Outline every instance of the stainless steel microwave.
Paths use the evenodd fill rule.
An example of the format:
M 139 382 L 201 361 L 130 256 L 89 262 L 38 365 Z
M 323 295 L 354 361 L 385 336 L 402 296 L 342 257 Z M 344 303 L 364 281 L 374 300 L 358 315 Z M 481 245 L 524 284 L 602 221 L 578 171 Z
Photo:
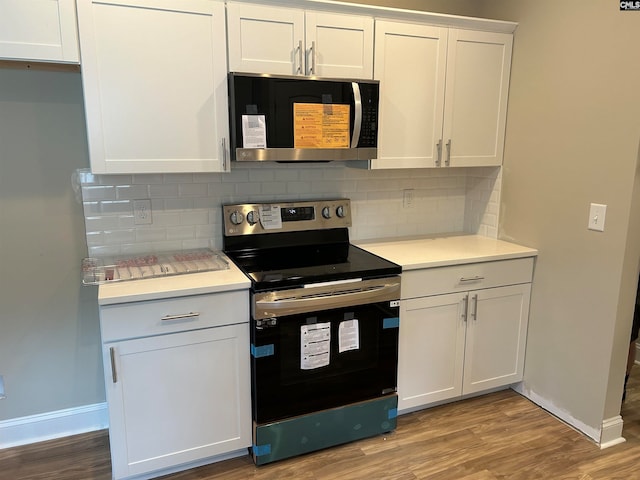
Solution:
M 366 80 L 342 80 L 311 77 L 282 76 L 239 73 L 229 73 L 229 96 L 231 144 L 231 157 L 237 161 L 273 161 L 290 162 L 368 160 L 377 157 L 379 93 L 379 82 Z

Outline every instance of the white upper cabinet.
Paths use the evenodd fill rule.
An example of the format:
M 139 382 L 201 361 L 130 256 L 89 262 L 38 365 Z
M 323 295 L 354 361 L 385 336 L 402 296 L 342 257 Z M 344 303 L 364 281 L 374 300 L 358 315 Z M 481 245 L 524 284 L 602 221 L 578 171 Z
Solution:
M 226 35 L 224 3 L 210 0 L 79 0 L 77 6 L 84 95 L 91 170 L 96 173 L 212 172 L 229 170 L 228 151 L 228 99 L 226 57 Z
M 277 7 L 253 4 L 229 2 L 227 7 L 229 59 L 229 71 L 294 75 L 309 75 L 338 78 L 371 79 L 373 75 L 373 17 L 312 11 L 291 8 Z
M 453 166 L 496 166 L 502 163 L 512 41 L 512 34 L 483 32 L 392 21 L 378 20 L 376 24 L 375 65 L 374 78 L 381 81 L 380 119 L 378 159 L 371 161 L 371 168 L 421 168 Z
M 64 63 L 79 63 L 78 39 L 76 24 L 76 17 L 75 0 L 0 0 L 0 59 L 25 60 Z
M 448 41 L 447 72 L 444 118 L 444 127 L 442 139 L 445 144 L 442 163 L 451 166 L 497 166 L 502 164 L 513 36 L 509 34 L 454 29 L 450 29 Z
M 438 145 L 442 137 L 447 45 L 447 28 L 387 21 L 376 21 L 375 79 L 380 81 L 380 94 L 378 159 L 371 161 L 372 168 L 410 168 L 435 167 L 438 160 Z

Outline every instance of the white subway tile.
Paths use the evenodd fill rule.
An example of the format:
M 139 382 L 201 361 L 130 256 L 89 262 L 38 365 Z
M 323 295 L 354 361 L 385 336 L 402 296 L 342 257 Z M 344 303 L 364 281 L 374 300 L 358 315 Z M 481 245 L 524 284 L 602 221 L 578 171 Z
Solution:
M 241 196 L 244 195 L 259 195 L 261 192 L 261 185 L 258 183 L 238 183 L 236 186 L 236 194 Z
M 109 185 L 113 186 L 122 185 L 130 185 L 132 182 L 132 175 L 104 175 L 96 175 L 101 185 Z
M 261 193 L 267 195 L 283 195 L 287 193 L 287 182 L 262 182 Z
M 164 203 L 164 207 L 165 211 L 170 211 L 175 210 L 179 211 L 184 210 L 188 210 L 193 208 L 193 199 L 187 197 L 185 198 L 173 198 L 165 199 Z
M 180 225 L 204 225 L 208 224 L 209 215 L 208 214 L 208 210 L 188 210 L 180 213 Z
M 138 199 L 144 199 L 149 198 L 149 189 L 147 185 L 120 185 L 116 187 L 116 198 L 120 200 L 129 199 L 129 200 Z
M 135 230 L 135 240 L 137 243 L 144 242 L 158 242 L 166 240 L 166 228 L 158 228 L 154 227 L 144 226 Z
M 132 212 L 132 205 L 130 200 L 101 200 L 100 203 L 100 213 L 104 215 L 131 214 Z
M 169 227 L 166 228 L 166 239 L 170 241 L 181 240 L 185 240 L 194 239 L 195 237 L 196 230 L 194 226 L 182 225 L 181 226 Z
M 178 197 L 179 193 L 179 184 L 166 184 L 155 184 L 149 185 L 149 198 L 173 198 Z
M 132 184 L 144 184 L 151 185 L 160 184 L 164 183 L 164 174 L 133 174 Z
M 105 230 L 110 230 L 119 228 L 119 218 L 116 216 L 92 216 L 85 218 L 85 227 L 87 232 L 99 232 Z
M 116 192 L 115 187 L 111 186 L 82 186 L 82 198 L 84 202 L 90 201 L 111 200 L 116 200 Z
M 180 213 L 176 211 L 164 211 L 152 210 L 152 217 L 153 225 L 157 227 L 171 227 L 180 225 Z
M 136 229 L 123 229 L 121 230 L 108 230 L 104 231 L 104 245 L 117 245 L 134 242 L 136 238 Z
M 198 183 L 193 183 L 189 184 L 179 184 L 179 197 L 206 197 L 208 194 L 208 184 Z
M 171 174 L 164 174 L 164 183 L 168 184 L 175 183 L 182 184 L 193 183 L 194 174 L 190 173 L 173 173 Z
M 93 176 L 86 170 L 75 174 L 81 180 L 88 246 L 91 252 L 119 250 L 138 253 L 171 246 L 180 248 L 201 243 L 222 247 L 222 204 L 241 202 L 276 202 L 297 200 L 346 197 L 352 200 L 353 226 L 351 230 L 352 239 L 381 238 L 400 235 L 447 233 L 456 231 L 496 233 L 499 211 L 501 168 L 481 168 L 369 171 L 333 163 L 318 165 L 253 165 L 233 163 L 231 173 L 146 175 L 125 176 L 107 175 Z M 152 198 L 153 224 L 149 226 L 134 225 L 130 199 Z M 414 208 L 403 208 L 403 189 L 414 188 Z

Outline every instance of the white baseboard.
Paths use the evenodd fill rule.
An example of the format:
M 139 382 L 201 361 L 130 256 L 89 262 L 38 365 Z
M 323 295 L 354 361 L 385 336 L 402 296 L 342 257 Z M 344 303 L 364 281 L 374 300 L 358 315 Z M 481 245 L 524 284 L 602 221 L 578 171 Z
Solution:
M 513 389 L 527 398 L 575 430 L 591 438 L 595 443 L 600 444 L 601 434 L 601 429 L 591 427 L 578 420 L 565 410 L 560 408 L 545 398 L 539 395 L 535 392 L 525 387 L 524 383 L 522 382 L 513 386 Z
M 589 437 L 603 449 L 622 443 L 626 441 L 622 436 L 623 424 L 623 420 L 620 415 L 607 419 L 603 420 L 599 431 L 581 422 L 564 410 L 559 408 L 551 402 L 532 391 L 523 387 L 525 386 L 521 383 L 513 387 L 516 391 L 520 393 L 574 429 Z
M 0 449 L 33 443 L 108 428 L 108 412 L 106 403 L 89 405 L 41 414 L 0 421 Z
M 600 441 L 600 448 L 603 449 L 626 442 L 623 436 L 622 438 L 623 422 L 622 416 L 618 415 L 617 416 L 603 420 Z

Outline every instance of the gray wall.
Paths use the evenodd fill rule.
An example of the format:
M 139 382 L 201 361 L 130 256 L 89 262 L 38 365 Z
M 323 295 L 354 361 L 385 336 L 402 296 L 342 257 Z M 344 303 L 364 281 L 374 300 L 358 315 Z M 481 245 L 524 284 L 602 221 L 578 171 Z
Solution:
M 0 401 L 0 420 L 103 402 L 104 393 L 95 289 L 80 287 L 79 264 L 86 251 L 82 205 L 76 201 L 71 185 L 71 175 L 75 169 L 88 166 L 80 73 L 32 71 L 2 68 L 0 74 L 0 374 L 4 375 L 7 398 Z
M 525 392 L 585 431 L 599 432 L 603 421 L 618 416 L 637 278 L 640 237 L 638 233 L 637 164 L 640 129 L 638 114 L 640 110 L 640 64 L 632 46 L 640 44 L 640 19 L 636 12 L 620 12 L 618 2 L 567 0 L 485 0 L 485 16 L 520 22 L 515 35 L 504 162 L 499 237 L 540 249 L 533 288 L 524 384 Z M 587 231 L 589 202 L 608 204 L 605 232 Z

